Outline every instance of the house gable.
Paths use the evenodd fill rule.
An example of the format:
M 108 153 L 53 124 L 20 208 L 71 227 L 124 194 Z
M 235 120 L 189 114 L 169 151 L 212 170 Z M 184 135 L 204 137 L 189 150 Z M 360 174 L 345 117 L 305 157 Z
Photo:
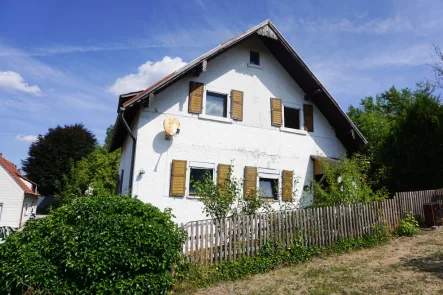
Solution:
M 131 124 L 139 107 L 150 106 L 154 100 L 158 99 L 157 95 L 184 77 L 190 75 L 199 76 L 206 64 L 210 68 L 214 66 L 213 61 L 238 44 L 252 37 L 260 39 L 262 44 L 271 52 L 286 71 L 296 82 L 305 94 L 305 98 L 316 106 L 318 109 L 336 130 L 336 135 L 341 141 L 349 153 L 355 151 L 361 146 L 367 142 L 359 131 L 333 98 L 315 77 L 298 55 L 273 25 L 269 20 L 261 24 L 230 40 L 229 40 L 193 61 L 179 70 L 169 75 L 148 88 L 144 91 L 128 96 L 124 100 L 120 99 L 124 112 L 125 119 Z M 121 146 L 126 136 L 127 132 L 122 125 L 120 115 L 117 119 L 112 142 L 110 149 L 113 150 Z

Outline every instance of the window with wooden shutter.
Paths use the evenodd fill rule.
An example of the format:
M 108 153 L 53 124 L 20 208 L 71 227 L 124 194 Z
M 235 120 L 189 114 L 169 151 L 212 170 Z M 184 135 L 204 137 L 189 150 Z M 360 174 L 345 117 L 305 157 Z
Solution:
M 282 173 L 282 200 L 285 201 L 292 201 L 293 185 L 293 171 L 287 170 L 283 170 Z
M 242 121 L 243 119 L 243 91 L 233 90 L 231 92 L 231 118 L 234 120 Z
M 198 82 L 190 81 L 189 98 L 188 112 L 191 113 L 202 114 L 203 102 L 204 84 Z
M 173 160 L 172 163 L 171 171 L 170 188 L 170 196 L 185 196 L 186 173 L 187 167 L 187 161 L 183 160 Z
M 244 172 L 244 195 L 246 196 L 248 193 L 253 192 L 257 190 L 257 168 L 255 167 L 250 167 L 246 166 Z
M 220 185 L 230 180 L 231 166 L 232 165 L 222 164 L 218 164 L 217 175 L 217 183 Z
M 281 99 L 275 98 L 271 98 L 271 122 L 272 126 L 282 126 L 282 103 Z
M 305 130 L 310 132 L 314 132 L 313 112 L 313 106 L 311 105 L 305 104 L 303 105 L 304 119 L 304 126 Z

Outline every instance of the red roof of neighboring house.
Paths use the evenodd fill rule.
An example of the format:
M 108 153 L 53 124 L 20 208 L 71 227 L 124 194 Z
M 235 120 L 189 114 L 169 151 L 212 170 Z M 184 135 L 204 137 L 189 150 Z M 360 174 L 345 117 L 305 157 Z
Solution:
M 0 154 L 0 166 L 2 166 L 11 176 L 25 192 L 25 193 L 30 194 L 37 196 L 39 195 L 37 191 L 33 192 L 23 181 L 24 180 L 28 181 L 34 185 L 37 186 L 35 183 L 28 179 L 23 176 L 20 172 L 11 162 L 4 158 L 3 158 L 1 152 Z

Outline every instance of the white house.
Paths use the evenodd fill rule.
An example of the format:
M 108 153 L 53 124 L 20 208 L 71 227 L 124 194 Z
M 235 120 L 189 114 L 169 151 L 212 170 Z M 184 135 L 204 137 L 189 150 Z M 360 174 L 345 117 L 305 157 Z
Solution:
M 223 176 L 230 164 L 234 178 L 244 179 L 246 188 L 262 189 L 274 205 L 278 199 L 289 200 L 291 195 L 279 195 L 268 188 L 277 185 L 280 191 L 289 189 L 297 192 L 298 199 L 304 187 L 321 174 L 317 160 L 319 156 L 337 158 L 355 151 L 367 141 L 294 50 L 270 21 L 266 21 L 236 37 L 225 42 L 144 90 L 120 95 L 118 113 L 110 151 L 121 147 L 121 157 L 119 175 L 119 192 L 125 193 L 161 208 L 172 208 L 177 222 L 205 219 L 198 196 L 194 196 L 190 178 L 198 178 L 205 172 L 212 174 L 214 181 Z M 164 120 L 174 118 L 180 122 L 179 134 L 167 138 L 164 129 Z M 299 179 L 295 187 L 291 187 L 294 179 Z
M 0 152 L 0 226 L 9 226 L 16 228 L 22 227 L 30 217 L 32 213 L 36 213 L 36 209 L 38 197 L 37 185 L 30 180 L 22 176 L 20 172 L 13 164 L 3 157 Z

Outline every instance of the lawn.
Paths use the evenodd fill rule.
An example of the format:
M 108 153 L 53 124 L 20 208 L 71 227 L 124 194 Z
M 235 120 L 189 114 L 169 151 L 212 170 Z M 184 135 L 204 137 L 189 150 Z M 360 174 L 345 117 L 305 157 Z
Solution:
M 422 231 L 418 236 L 411 238 L 397 238 L 387 245 L 372 249 L 356 251 L 351 253 L 326 257 L 318 257 L 306 263 L 276 270 L 265 274 L 252 276 L 240 281 L 224 283 L 210 288 L 198 290 L 195 294 L 209 294 L 213 295 L 230 294 L 258 294 L 262 295 L 293 294 L 443 294 L 443 229 L 433 231 Z

